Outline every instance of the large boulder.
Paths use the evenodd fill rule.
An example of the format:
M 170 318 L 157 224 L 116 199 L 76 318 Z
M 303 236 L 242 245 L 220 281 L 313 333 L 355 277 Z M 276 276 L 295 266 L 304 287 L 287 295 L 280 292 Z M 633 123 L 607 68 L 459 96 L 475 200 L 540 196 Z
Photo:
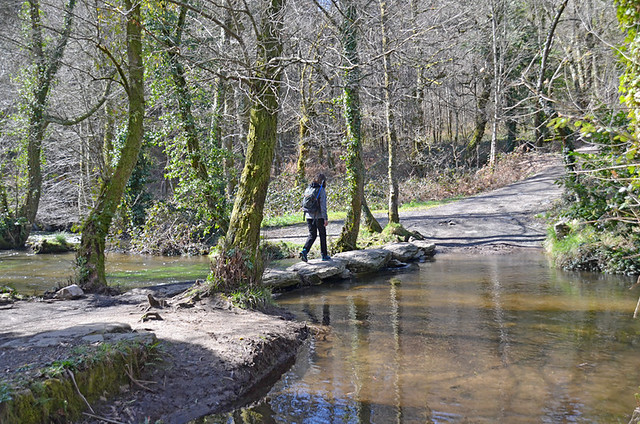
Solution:
M 35 254 L 47 254 L 64 253 L 73 251 L 77 248 L 73 244 L 69 243 L 63 238 L 59 239 L 47 239 L 43 238 L 30 243 L 31 248 Z
M 333 261 L 335 262 L 339 261 L 344 263 L 347 269 L 353 273 L 374 272 L 386 267 L 392 256 L 391 251 L 383 249 L 368 249 L 366 250 L 358 250 L 339 253 L 333 256 Z
M 301 278 L 297 272 L 288 270 L 267 269 L 263 275 L 263 285 L 276 290 L 294 286 L 299 284 L 302 282 Z
M 433 257 L 435 254 L 436 245 L 433 243 L 427 241 L 421 240 L 412 240 L 414 241 L 410 241 L 410 243 L 418 247 L 422 253 L 423 256 L 428 257 Z
M 84 296 L 84 292 L 77 284 L 72 284 L 61 289 L 56 292 L 54 296 L 56 299 L 65 300 L 70 300 L 77 299 Z
M 423 256 L 422 251 L 418 246 L 412 243 L 408 242 L 398 242 L 396 243 L 391 243 L 384 246 L 381 248 L 390 252 L 391 252 L 392 258 L 398 261 L 402 262 L 406 262 L 414 260 L 419 257 Z
M 301 262 L 297 263 L 287 268 L 287 271 L 295 272 L 299 275 L 305 285 L 312 285 L 321 284 L 323 280 L 335 277 L 344 278 L 349 278 L 350 274 L 346 274 L 345 263 L 341 261 L 332 260 L 330 261 L 317 261 Z

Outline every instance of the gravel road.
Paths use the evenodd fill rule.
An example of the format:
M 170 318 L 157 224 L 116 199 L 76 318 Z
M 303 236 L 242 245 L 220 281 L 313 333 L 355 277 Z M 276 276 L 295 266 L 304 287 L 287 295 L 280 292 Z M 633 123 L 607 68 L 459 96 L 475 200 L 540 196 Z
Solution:
M 421 233 L 427 240 L 435 243 L 439 252 L 471 249 L 480 250 L 508 250 L 516 248 L 539 248 L 546 235 L 545 223 L 541 215 L 551 208 L 554 201 L 560 198 L 563 189 L 555 182 L 563 175 L 563 168 L 559 160 L 529 178 L 499 189 L 440 206 L 416 210 L 401 212 L 401 222 L 407 229 Z M 281 228 L 267 228 L 262 231 L 262 235 L 266 240 L 275 241 L 282 240 L 302 245 L 306 237 L 306 224 L 301 223 L 297 225 Z M 344 221 L 332 221 L 328 227 L 328 237 L 329 241 L 340 233 Z M 383 227 L 387 222 L 386 215 L 375 216 Z

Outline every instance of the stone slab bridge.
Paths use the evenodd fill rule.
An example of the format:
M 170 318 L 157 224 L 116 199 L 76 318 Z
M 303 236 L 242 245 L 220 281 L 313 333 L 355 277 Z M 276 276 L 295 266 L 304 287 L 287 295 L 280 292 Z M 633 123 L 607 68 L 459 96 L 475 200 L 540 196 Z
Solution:
M 417 241 L 391 243 L 378 248 L 352 251 L 335 254 L 330 261 L 313 260 L 297 263 L 284 270 L 274 269 L 267 269 L 263 276 L 263 284 L 275 291 L 280 291 L 290 288 L 302 286 L 318 285 L 328 280 L 350 279 L 354 274 L 369 273 L 387 269 L 399 268 L 407 266 L 409 262 L 413 262 L 433 257 L 435 253 L 435 244 L 424 241 Z

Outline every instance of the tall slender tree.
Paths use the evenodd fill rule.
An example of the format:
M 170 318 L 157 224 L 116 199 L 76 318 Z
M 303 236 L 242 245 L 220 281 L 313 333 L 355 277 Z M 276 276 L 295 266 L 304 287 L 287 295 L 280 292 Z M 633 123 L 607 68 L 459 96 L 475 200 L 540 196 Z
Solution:
M 120 71 L 121 82 L 125 88 L 129 105 L 128 122 L 124 144 L 119 153 L 119 159 L 111 176 L 102 183 L 99 196 L 94 207 L 86 218 L 82 226 L 82 235 L 76 258 L 78 271 L 77 280 L 84 289 L 91 292 L 103 292 L 108 290 L 105 273 L 105 249 L 106 239 L 111 223 L 124 191 L 126 185 L 136 164 L 143 140 L 145 107 L 144 98 L 144 64 L 143 59 L 141 3 L 136 0 L 123 0 L 126 17 L 127 75 L 120 64 L 116 64 Z
M 358 12 L 356 0 L 342 0 L 341 5 L 343 21 L 340 27 L 340 33 L 344 70 L 343 102 L 346 131 L 344 140 L 346 164 L 346 176 L 350 200 L 350 207 L 340 234 L 334 245 L 335 251 L 346 251 L 356 249 L 359 230 L 364 192 L 364 167 L 362 159 L 362 141 L 360 91 L 361 77 L 358 44 Z
M 262 0 L 265 6 L 259 28 L 256 34 L 257 48 L 257 59 L 255 65 L 255 72 L 250 81 L 252 98 L 247 145 L 247 152 L 244 167 L 240 180 L 228 229 L 223 248 L 222 262 L 218 264 L 219 275 L 237 275 L 229 268 L 238 265 L 231 262 L 226 262 L 227 257 L 240 254 L 247 273 L 240 276 L 238 281 L 216 281 L 232 288 L 244 284 L 259 281 L 262 271 L 259 250 L 259 238 L 265 200 L 270 178 L 277 137 L 277 129 L 281 72 L 281 65 L 283 12 L 285 0 Z
M 389 189 L 388 202 L 388 215 L 389 223 L 399 223 L 399 187 L 397 173 L 397 146 L 398 142 L 395 127 L 394 116 L 392 108 L 392 88 L 391 49 L 389 45 L 388 30 L 388 19 L 387 2 L 384 0 L 379 0 L 382 56 L 383 60 L 383 74 L 384 81 L 383 85 L 385 112 L 385 125 L 386 127 L 385 136 L 388 148 L 388 185 Z
M 0 211 L 0 249 L 22 248 L 29 236 L 37 214 L 43 187 L 42 162 L 42 147 L 48 127 L 51 123 L 66 125 L 75 125 L 93 114 L 105 102 L 105 95 L 91 108 L 85 113 L 72 119 L 62 119 L 50 110 L 50 98 L 59 71 L 62 65 L 63 57 L 73 29 L 77 0 L 68 0 L 64 8 L 62 29 L 53 30 L 57 37 L 44 33 L 51 26 L 43 21 L 43 12 L 39 0 L 27 0 L 25 4 L 28 33 L 28 44 L 31 60 L 25 83 L 26 103 L 25 107 L 27 125 L 25 139 L 26 149 L 27 187 L 21 203 L 14 211 L 10 210 L 8 205 Z M 2 188 L 2 192 L 6 194 L 6 190 Z M 20 197 L 17 192 L 15 197 Z

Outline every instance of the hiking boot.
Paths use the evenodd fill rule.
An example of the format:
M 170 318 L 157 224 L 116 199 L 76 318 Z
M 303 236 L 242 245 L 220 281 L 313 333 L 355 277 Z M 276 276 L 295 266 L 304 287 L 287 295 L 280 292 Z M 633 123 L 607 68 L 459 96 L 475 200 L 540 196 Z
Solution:
M 299 255 L 300 259 L 305 262 L 308 262 L 307 252 L 303 250 Z
M 322 255 L 322 261 L 331 261 L 331 257 L 327 255 Z

